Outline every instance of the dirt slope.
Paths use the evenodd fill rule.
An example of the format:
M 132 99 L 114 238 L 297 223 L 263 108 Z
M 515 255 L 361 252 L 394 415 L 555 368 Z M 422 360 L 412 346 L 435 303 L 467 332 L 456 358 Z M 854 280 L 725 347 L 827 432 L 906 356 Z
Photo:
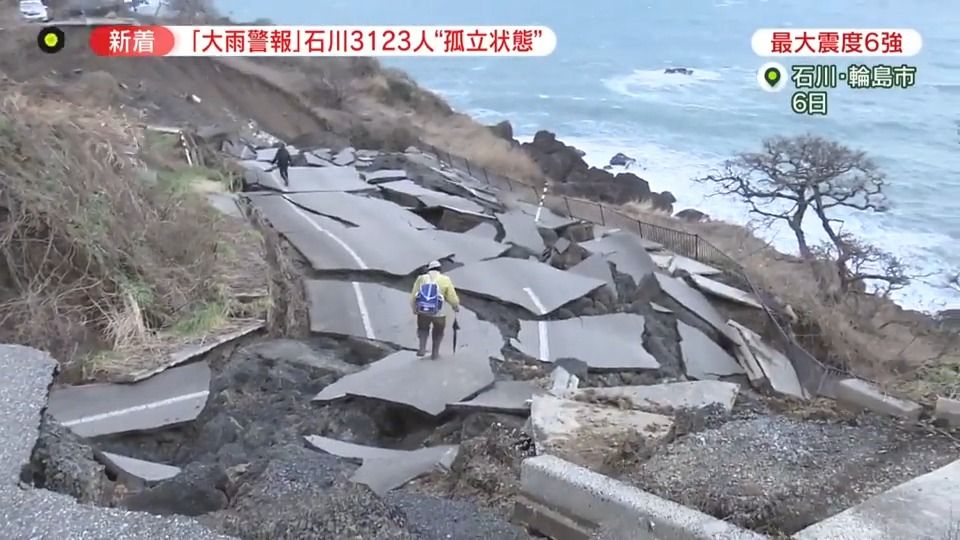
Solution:
M 19 81 L 42 81 L 49 92 L 65 92 L 73 98 L 81 97 L 95 105 L 133 107 L 144 121 L 163 123 L 188 123 L 196 125 L 213 122 L 254 120 L 264 129 L 286 140 L 319 144 L 351 143 L 358 146 L 401 150 L 412 144 L 431 144 L 466 157 L 493 170 L 519 178 L 539 179 L 540 173 L 529 158 L 465 115 L 454 113 L 442 99 L 420 88 L 404 74 L 383 68 L 370 58 L 165 58 L 118 59 L 97 57 L 88 49 L 89 28 L 65 28 L 67 46 L 53 56 L 41 52 L 35 44 L 37 27 L 20 25 L 4 30 L 0 43 L 0 71 Z M 200 104 L 185 99 L 190 93 L 201 98 Z

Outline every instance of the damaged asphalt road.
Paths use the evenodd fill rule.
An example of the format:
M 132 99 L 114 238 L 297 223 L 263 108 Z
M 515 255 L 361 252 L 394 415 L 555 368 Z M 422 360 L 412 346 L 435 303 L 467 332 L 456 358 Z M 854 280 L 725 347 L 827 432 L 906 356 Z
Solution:
M 676 478 L 696 478 L 691 487 L 718 500 L 730 495 L 707 478 L 686 474 L 701 454 L 736 461 L 746 442 L 729 434 L 751 397 L 745 384 L 770 380 L 777 391 L 807 398 L 792 368 L 744 327 L 728 325 L 722 297 L 749 307 L 750 298 L 702 277 L 718 270 L 674 255 L 659 245 L 623 232 L 599 230 L 547 212 L 543 222 L 535 224 L 530 206 L 498 201 L 475 179 L 416 152 L 389 156 L 350 149 L 301 153 L 303 166 L 291 168 L 292 193 L 281 194 L 277 174 L 263 165 L 270 151 L 244 149 L 247 188 L 269 188 L 249 195 L 249 206 L 282 235 L 299 254 L 311 336 L 305 340 L 248 338 L 227 357 L 215 361 L 201 358 L 132 384 L 53 388 L 44 417 L 52 359 L 35 360 L 43 387 L 24 385 L 28 411 L 10 414 L 29 429 L 16 453 L 5 459 L 33 489 L 13 488 L 21 508 L 30 497 L 59 497 L 105 524 L 128 519 L 138 527 L 169 527 L 169 538 L 200 538 L 222 534 L 242 538 L 526 539 L 531 533 L 510 523 L 522 460 L 543 451 L 677 500 Z M 436 257 L 446 259 L 464 302 L 457 350 L 445 343 L 440 361 L 417 359 L 407 291 L 417 269 Z M 756 498 L 734 508 L 745 524 L 758 527 L 783 517 L 758 513 Z M 790 420 L 764 412 L 771 431 L 790 431 Z M 689 499 L 705 511 L 729 511 L 732 506 Z M 778 447 L 759 447 L 757 461 L 774 460 Z M 838 509 L 818 507 L 789 524 Z M 35 352 L 17 350 L 29 366 Z M 717 440 L 707 451 L 694 441 Z

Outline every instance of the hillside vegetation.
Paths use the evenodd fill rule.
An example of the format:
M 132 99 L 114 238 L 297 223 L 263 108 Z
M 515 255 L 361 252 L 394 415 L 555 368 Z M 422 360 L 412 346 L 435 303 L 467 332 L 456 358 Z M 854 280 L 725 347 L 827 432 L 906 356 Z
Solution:
M 215 211 L 188 186 L 200 174 L 189 169 L 150 171 L 139 157 L 145 153 L 163 151 L 155 140 L 147 146 L 142 131 L 114 111 L 77 105 L 24 86 L 4 82 L 0 104 L 0 340 L 30 345 L 46 350 L 67 363 L 97 351 L 147 347 L 158 338 L 156 330 L 175 329 L 185 335 L 207 330 L 227 315 L 230 288 L 236 284 L 237 248 L 252 239 Z

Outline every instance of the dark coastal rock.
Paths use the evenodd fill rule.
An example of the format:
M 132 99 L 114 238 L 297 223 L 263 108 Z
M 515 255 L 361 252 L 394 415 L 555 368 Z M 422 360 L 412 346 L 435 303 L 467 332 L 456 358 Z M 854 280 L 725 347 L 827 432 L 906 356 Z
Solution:
M 692 75 L 694 70 L 682 67 L 677 68 L 666 68 L 664 71 L 665 74 L 673 74 Z
M 556 139 L 555 135 L 548 131 L 540 131 L 535 134 L 533 141 L 529 143 L 524 143 L 520 145 L 547 176 L 561 182 L 575 181 L 575 177 L 585 174 L 589 168 L 576 148 L 566 145 Z
M 653 210 L 669 214 L 673 214 L 673 204 L 677 201 L 674 195 L 668 191 L 664 191 L 658 194 L 656 193 L 651 194 L 650 200 Z
M 498 137 L 511 142 L 515 142 L 514 137 L 514 133 L 512 125 L 509 121 L 504 120 L 488 128 Z
M 620 205 L 632 202 L 647 202 L 655 211 L 671 213 L 676 199 L 670 192 L 652 193 L 647 181 L 632 173 L 626 172 L 614 175 L 609 171 L 601 168 L 591 167 L 583 160 L 583 152 L 558 140 L 552 132 L 542 130 L 536 133 L 532 142 L 520 144 L 521 148 L 525 151 L 548 177 L 556 181 L 553 188 L 556 194 L 582 198 L 608 204 Z M 633 159 L 619 153 L 612 161 L 622 162 Z
M 539 130 L 535 135 L 531 143 L 525 143 L 531 148 L 541 153 L 550 154 L 568 150 L 572 151 L 573 147 L 568 146 L 558 140 L 555 134 L 549 131 L 543 130 Z
M 650 196 L 651 190 L 647 181 L 632 173 L 627 172 L 617 174 L 614 178 L 617 183 L 621 185 L 637 200 L 645 200 Z
M 622 153 L 618 153 L 609 159 L 609 164 L 612 166 L 628 166 L 636 164 L 636 160 Z
M 673 217 L 689 222 L 700 222 L 709 221 L 710 219 L 709 215 L 695 209 L 685 209 L 676 213 Z

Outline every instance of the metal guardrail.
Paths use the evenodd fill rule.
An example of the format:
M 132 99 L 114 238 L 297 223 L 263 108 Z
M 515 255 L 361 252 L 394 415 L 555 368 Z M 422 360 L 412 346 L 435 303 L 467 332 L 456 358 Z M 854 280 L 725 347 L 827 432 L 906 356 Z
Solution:
M 833 385 L 837 380 L 852 376 L 842 370 L 825 365 L 802 347 L 777 319 L 764 294 L 752 282 L 741 265 L 730 256 L 699 235 L 643 221 L 597 202 L 560 195 L 547 195 L 543 204 L 554 212 L 571 218 L 633 232 L 644 238 L 658 243 L 675 253 L 704 263 L 720 267 L 752 293 L 760 302 L 780 348 L 790 360 L 801 383 L 811 395 L 833 397 Z M 521 200 L 535 204 L 539 202 L 540 192 L 536 187 L 510 179 L 473 164 L 467 159 L 427 145 L 427 151 L 435 155 L 438 161 L 460 170 L 485 183 L 516 194 Z

